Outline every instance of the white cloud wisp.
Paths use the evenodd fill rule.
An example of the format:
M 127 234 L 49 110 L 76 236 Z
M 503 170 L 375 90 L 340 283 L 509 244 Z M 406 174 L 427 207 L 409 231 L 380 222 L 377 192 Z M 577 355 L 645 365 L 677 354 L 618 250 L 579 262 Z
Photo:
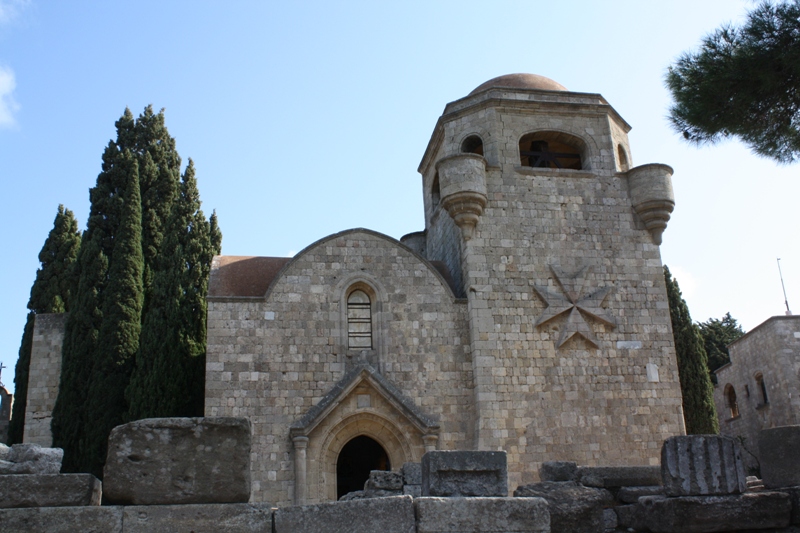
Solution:
M 13 114 L 20 108 L 14 97 L 13 93 L 16 87 L 16 83 L 14 73 L 10 68 L 0 66 L 0 128 L 8 128 L 14 126 L 16 122 Z

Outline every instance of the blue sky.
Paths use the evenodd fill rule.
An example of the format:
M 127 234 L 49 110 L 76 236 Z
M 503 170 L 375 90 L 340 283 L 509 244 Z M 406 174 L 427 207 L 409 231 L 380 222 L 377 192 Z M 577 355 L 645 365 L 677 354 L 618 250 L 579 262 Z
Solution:
M 166 110 L 166 122 L 184 161 L 194 158 L 205 211 L 216 209 L 223 230 L 223 254 L 286 256 L 331 233 L 353 227 L 369 227 L 396 238 L 423 228 L 421 182 L 416 170 L 436 121 L 445 106 L 488 79 L 506 73 L 531 72 L 550 77 L 574 91 L 601 93 L 633 127 L 630 134 L 633 165 L 657 162 L 673 165 L 676 208 L 665 234 L 662 255 L 680 283 L 695 321 L 732 313 L 747 329 L 785 311 L 776 261 L 780 256 L 790 303 L 800 312 L 800 251 L 797 246 L 800 181 L 797 167 L 781 167 L 755 156 L 736 141 L 699 149 L 682 142 L 665 121 L 669 98 L 662 79 L 669 63 L 722 23 L 739 21 L 754 4 L 743 0 L 719 0 L 655 2 L 628 1 L 364 2 L 50 1 L 0 0 L 0 220 L 6 243 L 0 269 L 0 361 L 6 366 L 1 381 L 13 389 L 13 372 L 39 252 L 61 202 L 74 211 L 83 230 L 89 208 L 88 193 L 99 172 L 103 147 L 115 136 L 114 123 L 127 106 L 137 115 L 149 104 Z

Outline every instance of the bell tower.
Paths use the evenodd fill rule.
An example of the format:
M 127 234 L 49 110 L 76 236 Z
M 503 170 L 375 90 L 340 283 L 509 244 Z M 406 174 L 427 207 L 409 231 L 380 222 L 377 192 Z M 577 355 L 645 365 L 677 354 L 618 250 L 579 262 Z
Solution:
M 467 298 L 474 383 L 474 448 L 484 450 L 505 449 L 509 454 L 510 482 L 530 482 L 542 460 L 567 460 L 585 464 L 658 464 L 660 444 L 667 436 L 684 433 L 679 383 L 659 245 L 674 205 L 670 167 L 658 163 L 633 168 L 628 135 L 630 127 L 600 94 L 570 92 L 553 80 L 530 74 L 512 74 L 487 81 L 465 97 L 448 104 L 437 123 L 421 163 L 426 224 L 425 251 L 427 259 L 446 263 L 459 293 Z

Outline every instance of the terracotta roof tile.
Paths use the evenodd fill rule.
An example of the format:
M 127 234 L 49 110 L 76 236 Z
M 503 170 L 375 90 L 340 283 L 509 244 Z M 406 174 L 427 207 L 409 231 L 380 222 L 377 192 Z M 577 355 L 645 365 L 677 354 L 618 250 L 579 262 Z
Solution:
M 226 256 L 216 256 L 213 261 L 209 282 L 208 298 L 239 297 L 264 297 L 270 285 L 280 271 L 292 258 L 282 257 Z

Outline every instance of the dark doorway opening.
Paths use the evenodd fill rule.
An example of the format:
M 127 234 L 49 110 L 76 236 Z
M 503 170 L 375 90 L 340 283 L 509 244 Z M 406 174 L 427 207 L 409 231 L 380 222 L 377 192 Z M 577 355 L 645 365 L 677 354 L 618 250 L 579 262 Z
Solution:
M 358 436 L 349 441 L 342 449 L 337 460 L 337 499 L 350 492 L 362 490 L 371 470 L 391 470 L 391 465 L 387 454 L 381 445 L 371 438 L 364 436 Z

